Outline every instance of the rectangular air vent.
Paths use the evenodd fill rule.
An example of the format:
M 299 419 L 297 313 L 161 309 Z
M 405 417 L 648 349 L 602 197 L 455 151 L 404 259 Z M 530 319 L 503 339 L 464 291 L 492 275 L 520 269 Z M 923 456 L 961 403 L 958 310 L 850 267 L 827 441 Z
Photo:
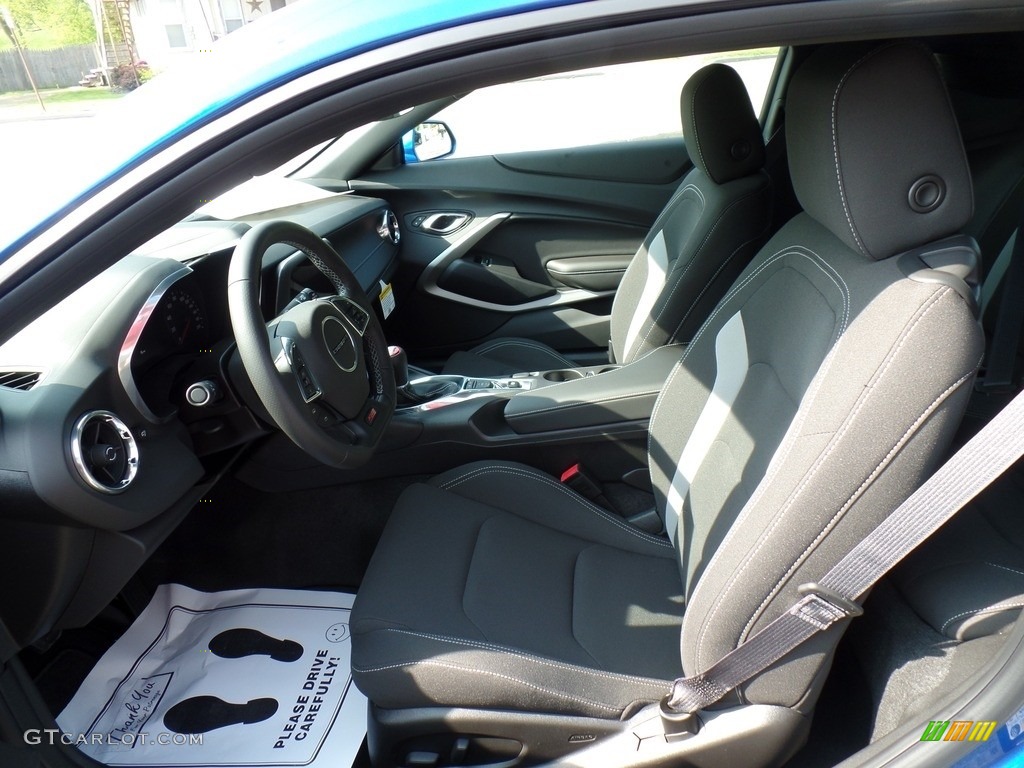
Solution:
M 28 391 L 38 382 L 41 376 L 41 372 L 37 371 L 10 371 L 0 370 L 0 388 L 5 388 L 23 391 Z

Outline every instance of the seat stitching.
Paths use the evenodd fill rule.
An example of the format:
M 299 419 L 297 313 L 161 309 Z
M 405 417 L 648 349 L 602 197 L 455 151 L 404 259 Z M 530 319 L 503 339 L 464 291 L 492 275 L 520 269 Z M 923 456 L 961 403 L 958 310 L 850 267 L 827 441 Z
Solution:
M 664 229 L 663 224 L 668 218 L 670 213 L 684 196 L 686 192 L 691 190 L 696 193 L 702 205 L 706 204 L 705 199 L 699 189 L 693 184 L 689 182 L 675 190 L 653 223 L 644 239 L 624 271 L 620 287 L 630 274 L 637 271 L 641 262 L 638 258 L 641 251 L 648 246 L 652 238 L 651 233 L 657 233 Z M 624 321 L 616 319 L 617 308 L 626 300 L 622 298 L 623 294 L 620 290 L 616 290 L 612 305 L 610 319 L 610 353 L 613 349 L 616 327 Z M 625 360 L 626 350 L 623 350 L 623 360 Z
M 777 473 L 796 443 L 796 435 L 806 418 L 806 412 L 800 412 L 798 408 L 797 416 L 784 438 L 776 456 L 772 460 L 761 483 L 745 506 L 746 508 L 752 505 L 755 499 L 759 499 L 764 492 L 761 485 L 766 485 Z M 762 267 L 767 267 L 769 263 L 790 254 L 802 256 L 816 266 L 828 277 L 830 276 L 821 263 L 815 262 L 811 255 L 823 262 L 820 256 L 810 249 L 803 246 L 790 246 L 777 252 L 770 261 L 766 262 Z M 835 355 L 834 345 L 823 361 L 819 375 L 812 383 L 805 397 L 813 397 L 820 388 L 825 374 L 831 368 Z M 843 297 L 844 305 L 844 312 L 837 337 L 842 335 L 845 330 L 849 315 L 849 291 L 847 285 L 840 275 L 836 274 L 843 286 L 833 280 Z M 718 554 L 734 535 L 737 528 L 733 526 L 727 533 L 718 549 L 709 562 L 705 570 L 710 569 L 718 558 Z M 700 589 L 700 582 L 698 582 L 690 602 Z M 725 302 L 733 294 L 729 295 L 718 307 L 724 306 Z M 661 401 L 661 397 L 655 407 L 655 415 Z M 810 256 L 793 248 L 806 250 Z M 650 421 L 653 425 L 655 418 L 653 414 Z M 753 278 L 757 271 L 748 277 Z M 704 331 L 703 326 L 700 333 Z M 692 341 L 690 347 L 694 346 Z M 669 388 L 667 383 L 665 389 Z M 674 372 L 678 372 L 679 368 Z
M 717 279 L 723 270 L 732 262 L 733 258 L 745 248 L 761 239 L 770 229 L 770 222 L 768 222 L 764 228 L 753 237 L 742 243 L 725 259 L 722 262 L 711 277 L 701 289 L 673 331 L 669 339 L 675 340 L 682 327 L 693 312 L 700 301 Z
M 585 499 L 570 491 L 560 484 L 542 475 L 505 468 L 484 467 L 471 472 L 458 478 L 454 478 L 441 486 L 442 489 L 448 490 L 478 476 L 489 473 L 507 474 L 535 479 L 558 490 L 580 505 L 635 536 L 649 542 L 671 548 L 671 543 L 664 539 L 646 533 L 630 527 L 624 522 L 617 520 L 611 515 Z
M 973 609 L 962 612 L 951 617 L 942 625 L 940 631 L 944 633 L 948 626 L 955 621 L 966 616 L 971 615 L 976 616 L 980 614 L 992 613 L 1015 608 L 1024 608 L 1024 602 L 1015 602 L 1017 603 L 999 604 L 983 608 Z
M 361 673 L 368 673 L 379 672 L 419 665 L 436 666 L 477 674 L 493 676 L 523 685 L 546 694 L 591 706 L 612 712 L 621 712 L 623 707 L 617 707 L 579 697 L 560 691 L 546 688 L 510 675 L 489 670 L 484 670 L 466 667 L 455 664 L 433 660 L 413 660 L 394 664 L 365 668 L 352 666 L 353 671 Z
M 443 490 L 448 490 L 476 477 L 489 473 L 506 474 L 534 479 L 558 490 L 583 507 L 616 526 L 644 541 L 672 549 L 671 543 L 666 540 L 629 527 L 625 522 L 617 520 L 609 513 L 605 511 L 545 476 L 524 471 L 508 468 L 484 467 L 472 471 L 463 475 L 453 478 L 440 486 Z
M 539 664 L 561 669 L 572 672 L 582 672 L 611 680 L 636 682 L 643 685 L 661 687 L 665 685 L 666 681 L 629 675 L 599 671 L 586 666 L 565 664 L 526 653 L 504 646 L 441 635 L 410 630 L 403 630 L 392 628 L 384 628 L 376 631 L 389 632 L 417 636 L 441 642 L 499 652 Z
M 765 474 L 724 538 L 718 549 L 709 562 L 704 571 L 710 570 L 717 562 L 719 552 L 737 535 L 745 514 L 765 493 L 764 489 L 771 484 L 797 443 L 801 435 L 800 431 L 807 417 L 807 412 L 798 411 L 796 418 L 789 428 L 767 469 Z M 826 356 L 818 376 L 812 383 L 805 395 L 806 399 L 812 400 L 820 389 L 825 376 L 831 368 L 835 358 L 835 347 Z M 701 583 L 699 580 L 689 600 L 692 604 L 700 591 Z
M 797 500 L 814 478 L 825 462 L 837 448 L 852 426 L 854 421 L 894 363 L 900 351 L 913 332 L 950 289 L 945 288 L 935 292 L 889 354 L 881 370 L 874 374 L 852 410 L 823 453 L 819 455 L 798 486 L 761 537 L 750 557 L 754 558 L 766 543 L 784 515 L 793 508 Z M 742 631 L 741 637 L 748 635 L 764 608 L 778 593 L 784 583 L 800 566 L 808 555 L 874 480 L 922 424 L 949 395 L 975 374 L 973 370 L 957 380 L 936 397 L 919 417 L 914 420 L 889 451 L 821 530 L 793 564 L 782 576 L 757 608 Z M 737 581 L 733 578 L 725 589 L 726 593 Z M 725 597 L 724 592 L 716 604 L 716 610 Z
M 696 112 L 694 108 L 697 95 L 702 86 L 709 80 L 708 73 L 706 73 L 695 86 L 691 95 L 690 113 L 691 121 L 691 131 L 698 149 L 698 154 L 701 160 L 701 164 L 710 178 L 714 179 L 707 169 L 708 167 L 703 154 L 700 139 L 700 132 L 697 127 L 697 123 Z
M 972 371 L 963 376 L 938 396 L 919 416 L 862 483 L 847 500 L 810 544 L 806 548 L 757 609 L 743 631 L 744 636 L 749 632 L 758 615 L 777 594 L 782 585 L 802 563 L 805 558 L 828 533 L 862 493 L 877 477 L 884 468 L 914 434 L 921 425 L 948 396 L 974 375 Z
M 753 549 L 748 555 L 743 565 L 736 569 L 718 595 L 711 610 L 704 618 L 697 645 L 697 658 L 700 659 L 705 636 L 714 618 L 730 592 L 736 586 L 749 561 L 757 555 L 804 490 L 816 476 L 818 471 L 833 452 L 865 404 L 875 384 L 879 381 L 895 360 L 896 354 L 910 333 L 930 310 L 937 304 L 937 299 L 949 289 L 945 288 L 934 292 L 920 309 L 912 325 L 902 333 L 899 343 L 888 354 L 880 369 L 873 374 L 868 385 L 863 390 L 853 408 L 847 415 L 826 448 L 805 473 L 799 484 L 773 518 L 767 529 L 762 533 Z M 759 495 L 749 499 L 734 524 L 738 523 L 744 510 L 750 509 L 761 499 Z M 759 612 L 760 608 L 754 613 L 742 632 L 741 637 L 746 634 Z M 704 572 L 710 571 L 714 556 Z M 719 551 L 724 547 L 727 537 Z M 764 485 L 763 478 L 760 487 Z
M 544 345 L 528 340 L 499 340 L 488 345 L 478 348 L 476 352 L 470 352 L 483 357 L 484 352 L 489 352 L 505 346 L 518 346 L 528 348 L 545 354 L 555 359 L 561 364 L 573 367 L 575 364 Z
M 838 288 L 843 300 L 843 313 L 837 334 L 837 341 L 845 331 L 849 320 L 850 308 L 850 290 L 844 278 L 829 264 L 810 248 L 798 245 L 789 245 L 777 251 L 732 288 L 701 327 L 666 383 L 652 413 L 650 424 L 655 424 L 658 411 L 675 376 L 681 371 L 689 353 L 722 310 L 727 307 L 730 300 L 772 264 L 790 255 L 804 258 L 821 271 Z M 768 481 L 778 472 L 783 462 L 797 442 L 795 434 L 806 418 L 806 411 L 802 413 L 798 410 L 797 417 L 791 425 L 777 455 L 772 460 L 765 475 L 744 509 L 750 508 L 763 493 Z M 816 377 L 805 396 L 813 396 L 819 389 L 826 373 L 834 361 L 836 344 L 826 356 Z M 726 545 L 736 534 L 738 527 L 734 523 L 706 567 L 705 572 L 715 564 Z M 697 656 L 699 661 L 703 637 L 707 627 L 706 623 L 697 644 Z M 702 582 L 698 582 L 690 601 L 694 600 Z M 737 517 L 737 523 L 743 515 L 743 510 Z
M 659 388 L 654 390 L 642 391 L 628 394 L 591 399 L 581 402 L 573 402 L 567 403 L 508 414 L 510 420 L 531 415 L 551 412 L 563 409 L 587 407 L 600 403 L 605 403 L 642 397 L 653 395 L 657 395 L 661 390 Z
M 675 377 L 681 370 L 691 351 L 705 332 L 711 325 L 730 300 L 771 265 L 788 255 L 802 256 L 816 266 L 838 287 L 844 298 L 844 316 L 840 331 L 840 336 L 845 329 L 849 316 L 849 289 L 844 279 L 812 250 L 801 245 L 789 245 L 775 253 L 731 289 L 700 328 L 684 352 L 662 389 L 662 394 L 668 390 Z M 661 404 L 665 400 L 664 396 L 658 398 L 651 417 L 651 423 L 654 423 Z M 830 275 L 824 266 L 829 266 L 835 276 Z M 841 288 L 835 278 L 842 282 Z M 800 249 L 807 252 L 803 254 Z
M 866 256 L 870 256 L 854 226 L 845 193 L 840 167 L 837 131 L 837 112 L 839 95 L 851 75 L 862 63 L 879 51 L 877 50 L 867 53 L 850 66 L 837 85 L 833 96 L 831 114 L 832 138 L 837 184 L 845 216 L 851 232 L 860 251 Z
M 700 189 L 692 183 L 688 183 L 676 191 L 652 226 L 650 232 L 664 234 L 665 229 L 664 225 L 671 216 L 672 212 L 676 209 L 685 197 L 687 192 L 692 191 L 697 197 L 699 201 L 702 215 L 706 207 L 706 200 Z M 628 362 L 630 355 L 628 349 L 623 349 L 623 363 Z M 612 318 L 614 318 L 616 306 L 619 298 L 618 292 L 612 308 Z M 627 270 L 640 262 L 635 255 Z M 627 332 L 632 323 L 632 314 L 630 314 L 630 322 L 627 326 Z M 634 313 L 639 309 L 634 307 Z M 622 342 L 625 343 L 625 337 Z
M 996 568 L 1011 572 L 1019 575 L 1024 576 L 1024 571 L 1013 568 L 1008 566 L 997 564 L 987 561 L 983 564 Z
M 697 261 L 703 249 L 707 244 L 717 228 L 731 211 L 735 207 L 762 194 L 763 188 L 751 192 L 744 196 L 735 200 L 722 212 L 708 231 L 701 243 L 695 250 L 683 269 L 677 276 L 672 289 L 661 308 L 654 317 L 649 319 L 650 325 L 637 346 L 646 344 L 650 335 L 657 326 L 658 322 L 671 305 L 671 300 L 677 291 L 683 278 Z M 721 266 L 712 278 L 719 273 Z M 703 295 L 703 289 L 697 296 Z

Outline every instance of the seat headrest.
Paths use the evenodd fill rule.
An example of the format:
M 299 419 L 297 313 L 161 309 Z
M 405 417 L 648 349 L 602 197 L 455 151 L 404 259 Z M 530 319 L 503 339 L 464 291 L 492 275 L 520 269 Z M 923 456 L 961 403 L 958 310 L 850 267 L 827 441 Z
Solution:
M 793 185 L 802 209 L 851 247 L 872 259 L 882 259 L 958 232 L 973 215 L 973 195 L 970 173 L 956 120 L 945 88 L 931 54 L 918 44 L 899 42 L 872 48 L 861 45 L 826 46 L 816 51 L 793 76 L 787 102 L 787 148 Z
M 716 63 L 704 67 L 692 75 L 685 84 L 681 94 L 681 111 L 684 137 L 690 160 L 718 185 L 748 175 L 761 168 L 765 161 L 765 149 L 760 125 L 754 112 L 746 89 L 738 73 L 729 66 Z

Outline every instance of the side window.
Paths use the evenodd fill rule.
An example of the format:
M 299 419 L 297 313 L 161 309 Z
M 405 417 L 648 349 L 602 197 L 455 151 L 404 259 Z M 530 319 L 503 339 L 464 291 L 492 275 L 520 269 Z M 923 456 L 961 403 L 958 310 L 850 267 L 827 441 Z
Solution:
M 684 83 L 698 69 L 717 60 L 734 67 L 743 78 L 758 113 L 765 98 L 779 49 L 770 48 L 622 64 L 557 74 L 483 88 L 473 92 L 438 113 L 431 120 L 446 124 L 454 138 L 454 149 L 446 157 L 464 157 L 556 149 L 681 135 L 679 96 Z

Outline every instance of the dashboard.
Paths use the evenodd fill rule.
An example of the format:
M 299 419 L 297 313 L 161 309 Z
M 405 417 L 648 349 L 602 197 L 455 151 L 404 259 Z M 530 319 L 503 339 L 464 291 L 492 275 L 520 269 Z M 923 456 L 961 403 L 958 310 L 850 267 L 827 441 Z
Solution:
M 236 220 L 197 220 L 180 223 L 114 264 L 0 346 L 0 486 L 4 500 L 0 551 L 13 581 L 0 597 L 0 615 L 23 643 L 93 612 L 115 592 L 253 440 L 271 431 L 271 422 L 245 390 L 251 387 L 235 352 L 227 303 L 227 269 L 236 243 L 256 221 L 267 218 L 294 220 L 323 237 L 340 253 L 370 297 L 379 281 L 389 282 L 397 268 L 400 235 L 396 218 L 382 200 L 341 193 Z M 302 253 L 281 244 L 264 255 L 260 305 L 268 322 L 302 291 L 333 294 L 330 284 Z M 195 398 L 197 385 L 209 397 Z
M 233 341 L 227 305 L 227 270 L 236 243 L 254 221 L 192 221 L 179 224 L 107 269 L 0 348 L 0 412 L 4 417 L 4 439 L 0 445 L 0 476 L 7 490 L 17 488 L 25 508 L 46 507 L 49 513 L 101 528 L 126 530 L 152 519 L 216 466 L 206 458 L 244 445 L 266 429 L 234 391 L 246 383 L 233 358 Z M 395 216 L 381 200 L 342 194 L 288 208 L 287 217 L 316 231 L 338 250 L 371 296 L 378 281 L 389 281 L 397 265 L 399 235 Z M 267 321 L 277 315 L 303 289 L 329 295 L 332 286 L 304 256 L 289 246 L 276 246 L 266 253 L 260 300 Z M 206 402 L 187 397 L 191 387 L 198 383 L 211 389 Z M 4 381 L 29 381 L 30 385 L 4 385 Z M 116 464 L 102 454 L 119 455 Z

